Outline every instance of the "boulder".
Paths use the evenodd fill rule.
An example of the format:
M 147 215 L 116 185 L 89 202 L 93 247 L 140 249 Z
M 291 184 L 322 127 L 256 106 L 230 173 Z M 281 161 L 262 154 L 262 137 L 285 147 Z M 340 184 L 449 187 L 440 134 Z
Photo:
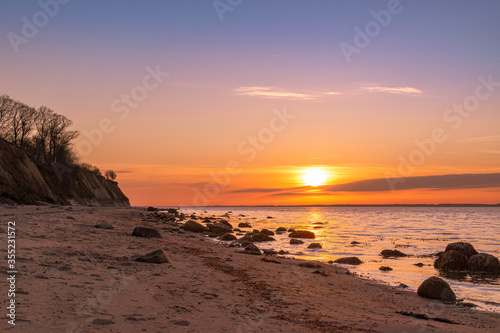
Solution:
M 243 253 L 247 254 L 256 255 L 260 255 L 262 254 L 259 248 L 253 244 L 250 244 L 246 246 L 244 251 Z
M 222 219 L 221 218 L 218 222 L 218 223 L 226 226 L 231 229 L 233 229 L 232 225 L 226 220 Z
M 188 220 L 184 225 L 179 228 L 181 228 L 187 231 L 196 232 L 198 233 L 207 232 L 209 231 L 209 229 L 201 224 L 192 220 Z
M 132 236 L 138 237 L 149 238 L 162 238 L 162 237 L 159 231 L 155 229 L 151 228 L 143 227 L 137 227 L 133 229 Z
M 313 239 L 315 238 L 315 234 L 314 233 L 310 231 L 301 230 L 298 230 L 291 232 L 289 235 L 290 238 L 302 238 Z
M 135 260 L 135 261 L 142 262 L 160 264 L 165 263 L 169 263 L 171 262 L 169 257 L 168 256 L 164 251 L 160 249 L 149 253 L 136 259 Z
M 313 249 L 321 249 L 322 247 L 323 246 L 319 243 L 311 243 L 308 247 L 308 248 Z
M 462 242 L 454 242 L 456 243 L 451 243 L 446 246 L 445 252 L 447 252 L 453 250 L 461 253 L 467 257 L 468 258 L 469 258 L 474 255 L 478 254 L 478 253 L 475 249 L 470 243 Z
M 304 261 L 306 262 L 299 263 L 298 266 L 302 267 L 311 268 L 316 268 L 314 269 L 322 268 L 322 267 L 319 263 L 312 261 Z
M 472 255 L 468 261 L 468 267 L 471 273 L 487 273 L 491 274 L 500 275 L 500 263 L 499 259 L 492 255 L 484 253 L 479 253 L 481 254 Z
M 207 226 L 210 232 L 215 234 L 218 235 L 223 235 L 223 234 L 232 232 L 232 228 L 222 223 L 217 223 L 215 224 L 207 224 Z
M 439 277 L 434 276 L 425 280 L 418 288 L 417 293 L 420 296 L 431 299 L 439 299 L 447 301 L 455 300 L 456 296 L 450 287 L 448 283 Z
M 390 267 L 386 266 L 383 266 L 379 267 L 379 270 L 382 271 L 390 271 L 394 270 Z
M 279 232 L 286 232 L 287 230 L 287 228 L 283 227 L 279 227 L 274 231 Z
M 252 234 L 251 238 L 253 242 L 262 242 L 271 241 L 275 241 L 275 239 L 274 238 L 264 234 L 260 233 L 257 233 L 253 235 Z
M 220 240 L 225 241 L 230 241 L 237 240 L 237 237 L 229 233 L 226 233 L 219 237 Z
M 407 255 L 403 253 L 398 250 L 384 250 L 381 252 L 381 256 L 386 257 L 406 257 Z
M 443 253 L 435 260 L 434 265 L 435 268 L 446 272 L 451 271 L 462 271 L 467 270 L 468 266 L 468 258 L 463 254 L 457 251 L 453 250 L 448 251 Z
M 359 258 L 355 257 L 343 257 L 345 258 L 340 258 L 334 261 L 334 263 L 341 264 L 355 265 L 359 265 L 363 263 Z
M 106 229 L 110 230 L 115 228 L 113 227 L 109 224 L 105 222 L 99 222 L 101 223 L 97 223 L 94 227 L 100 229 Z
M 243 223 L 239 223 L 238 226 L 240 228 L 251 228 L 251 225 L 250 224 L 246 222 L 241 222 Z
M 263 229 L 259 232 L 262 234 L 270 236 L 274 236 L 275 234 L 274 232 L 267 229 Z
M 293 245 L 303 244 L 304 242 L 304 241 L 297 239 L 294 238 L 290 239 L 290 244 Z
M 148 206 L 147 211 L 155 212 L 153 211 L 157 211 L 160 210 L 154 207 L 149 207 Z

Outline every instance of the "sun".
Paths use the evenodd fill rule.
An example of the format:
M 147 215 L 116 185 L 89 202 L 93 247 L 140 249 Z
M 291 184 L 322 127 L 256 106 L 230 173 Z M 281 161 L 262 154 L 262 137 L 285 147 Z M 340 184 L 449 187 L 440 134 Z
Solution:
M 304 169 L 302 172 L 302 179 L 304 183 L 304 185 L 309 186 L 313 186 L 313 187 L 325 185 L 329 177 L 329 175 L 325 168 L 321 167 L 311 167 Z

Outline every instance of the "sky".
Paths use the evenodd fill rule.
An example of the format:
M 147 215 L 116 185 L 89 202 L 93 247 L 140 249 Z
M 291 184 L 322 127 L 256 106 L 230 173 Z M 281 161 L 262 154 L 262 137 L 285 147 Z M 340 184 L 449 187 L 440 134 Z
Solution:
M 120 186 L 133 205 L 173 206 L 434 203 L 500 203 L 500 1 L 486 1 L 374 1 L 223 0 L 143 1 L 50 0 L 34 1 L 3 0 L 0 4 L 0 92 L 35 107 L 44 105 L 70 118 L 81 135 L 73 144 L 82 161 L 96 165 L 102 170 L 116 170 Z

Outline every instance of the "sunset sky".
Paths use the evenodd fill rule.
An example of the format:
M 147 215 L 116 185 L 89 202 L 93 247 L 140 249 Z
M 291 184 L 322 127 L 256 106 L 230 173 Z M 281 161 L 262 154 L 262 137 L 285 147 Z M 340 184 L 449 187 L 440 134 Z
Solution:
M 45 105 L 71 119 L 82 134 L 74 143 L 81 160 L 118 173 L 118 183 L 133 205 L 235 205 L 449 203 L 500 203 L 500 1 L 483 1 L 331 1 L 265 0 L 101 1 L 12 1 L 0 3 L 0 92 L 35 107 Z

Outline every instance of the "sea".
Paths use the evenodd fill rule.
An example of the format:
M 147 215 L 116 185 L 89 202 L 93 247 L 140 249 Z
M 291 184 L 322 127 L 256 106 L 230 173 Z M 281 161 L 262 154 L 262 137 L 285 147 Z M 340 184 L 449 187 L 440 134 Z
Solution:
M 254 230 L 265 228 L 273 231 L 278 227 L 282 227 L 313 231 L 317 237 L 313 240 L 306 240 L 302 245 L 290 245 L 288 233 L 273 236 L 277 241 L 258 243 L 259 248 L 289 251 L 291 257 L 328 262 L 341 257 L 356 256 L 364 262 L 358 266 L 346 266 L 351 271 L 364 278 L 371 279 L 386 284 L 416 291 L 421 283 L 430 276 L 439 276 L 447 281 L 459 299 L 478 305 L 476 309 L 500 313 L 500 278 L 470 276 L 469 274 L 453 275 L 443 275 L 433 267 L 435 257 L 429 256 L 444 250 L 449 243 L 462 241 L 471 243 L 477 251 L 500 257 L 500 207 L 332 207 L 321 206 L 319 207 L 186 207 L 181 210 L 187 213 L 194 212 L 198 215 L 219 217 L 227 213 L 229 222 L 235 227 L 241 222 L 249 222 Z M 380 256 L 380 252 L 385 249 L 397 249 L 409 256 L 396 259 L 385 259 Z M 322 244 L 322 249 L 308 249 L 307 247 L 312 241 Z M 380 266 L 390 266 L 393 271 L 379 271 Z M 422 263 L 422 268 L 416 265 Z

